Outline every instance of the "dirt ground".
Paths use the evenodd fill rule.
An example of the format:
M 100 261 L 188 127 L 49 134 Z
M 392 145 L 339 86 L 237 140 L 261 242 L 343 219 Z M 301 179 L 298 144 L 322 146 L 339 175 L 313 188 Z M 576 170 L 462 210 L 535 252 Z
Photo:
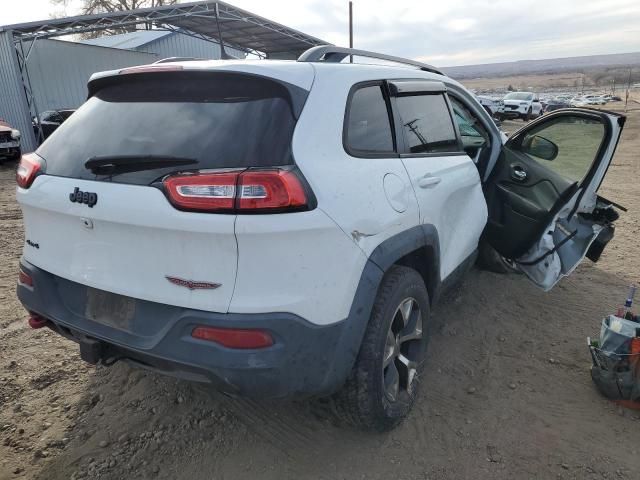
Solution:
M 640 111 L 631 113 L 602 194 L 630 209 L 619 221 L 616 236 L 597 265 L 586 261 L 571 277 L 562 281 L 551 293 L 542 293 L 520 276 L 504 276 L 473 270 L 453 297 L 434 311 L 434 329 L 426 371 L 421 380 L 422 394 L 410 418 L 397 429 L 387 434 L 367 434 L 335 426 L 326 419 L 323 402 L 268 403 L 231 399 L 192 384 L 133 369 L 120 363 L 110 368 L 88 366 L 80 360 L 76 345 L 44 329 L 35 331 L 26 326 L 25 313 L 14 296 L 17 268 L 23 237 L 20 212 L 14 198 L 13 164 L 0 167 L 0 480 L 19 478 L 47 480 L 92 479 L 383 479 L 640 479 L 640 411 L 624 410 L 602 398 L 593 388 L 588 371 L 590 363 L 585 337 L 597 334 L 600 319 L 624 299 L 628 283 L 640 281 L 640 188 Z M 505 122 L 508 129 L 523 122 Z

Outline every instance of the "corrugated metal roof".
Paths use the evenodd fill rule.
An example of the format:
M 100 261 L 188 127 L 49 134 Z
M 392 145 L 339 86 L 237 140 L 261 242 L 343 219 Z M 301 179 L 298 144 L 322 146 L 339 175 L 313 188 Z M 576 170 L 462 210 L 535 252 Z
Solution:
M 173 33 L 165 30 L 139 30 L 137 31 L 115 35 L 109 35 L 100 37 L 93 39 L 82 40 L 79 43 L 112 48 L 127 49 L 135 49 Z
M 252 50 L 268 54 L 287 55 L 291 58 L 295 58 L 310 47 L 327 44 L 327 42 L 259 16 L 221 1 L 208 0 L 199 2 L 185 3 L 126 11 L 54 19 L 0 27 L 0 31 L 11 30 L 14 36 L 22 39 L 43 38 L 93 31 L 115 27 L 142 24 L 153 24 L 157 26 L 168 26 L 178 29 L 182 29 L 219 41 L 218 34 L 217 16 L 224 42 L 239 49 Z

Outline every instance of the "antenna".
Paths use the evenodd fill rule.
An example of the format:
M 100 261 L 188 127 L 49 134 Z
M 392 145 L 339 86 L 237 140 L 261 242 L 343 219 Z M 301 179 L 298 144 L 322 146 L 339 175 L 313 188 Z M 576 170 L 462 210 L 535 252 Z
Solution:
M 232 59 L 236 59 L 236 58 L 226 53 L 223 39 L 220 27 L 219 18 L 219 13 L 218 4 L 216 1 L 215 6 L 215 12 L 216 24 L 218 33 L 220 48 L 220 58 L 223 60 Z

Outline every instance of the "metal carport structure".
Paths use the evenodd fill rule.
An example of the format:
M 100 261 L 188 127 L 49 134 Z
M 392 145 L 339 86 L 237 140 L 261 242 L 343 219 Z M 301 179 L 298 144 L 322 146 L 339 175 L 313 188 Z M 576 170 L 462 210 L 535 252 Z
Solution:
M 128 27 L 140 25 L 173 31 L 218 43 L 221 35 L 224 44 L 245 52 L 264 58 L 294 59 L 309 47 L 329 44 L 322 40 L 220 1 L 202 1 L 196 2 L 118 12 L 53 19 L 5 26 L 0 28 L 0 100 L 3 104 L 3 110 L 13 112 L 10 119 L 23 135 L 22 144 L 25 151 L 34 150 L 37 144 L 31 124 L 31 118 L 38 115 L 26 62 L 37 40 L 102 30 L 118 27 Z

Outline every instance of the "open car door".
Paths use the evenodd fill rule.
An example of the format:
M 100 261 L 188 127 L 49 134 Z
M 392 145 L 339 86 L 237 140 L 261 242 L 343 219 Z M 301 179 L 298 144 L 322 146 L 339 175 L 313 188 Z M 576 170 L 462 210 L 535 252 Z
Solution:
M 506 142 L 485 186 L 489 218 L 483 237 L 499 254 L 509 260 L 541 288 L 549 291 L 562 277 L 571 273 L 586 255 L 596 262 L 605 245 L 613 236 L 613 223 L 618 217 L 612 203 L 596 194 L 612 160 L 625 120 L 625 116 L 615 113 L 590 109 L 565 109 L 555 111 L 530 123 L 518 131 Z

